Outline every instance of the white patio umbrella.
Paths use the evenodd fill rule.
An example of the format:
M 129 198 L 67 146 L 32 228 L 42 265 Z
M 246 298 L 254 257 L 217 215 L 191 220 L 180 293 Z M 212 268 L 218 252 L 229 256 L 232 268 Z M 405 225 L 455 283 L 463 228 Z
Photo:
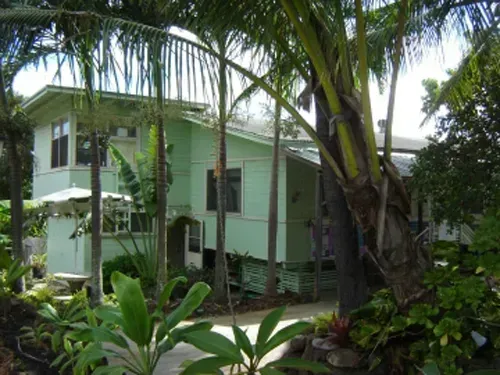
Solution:
M 37 213 L 46 213 L 50 215 L 73 215 L 75 219 L 75 233 L 78 229 L 78 213 L 88 211 L 90 210 L 90 202 L 92 195 L 91 190 L 77 187 L 74 183 L 72 187 L 37 198 L 34 200 L 36 208 L 33 210 Z M 121 203 L 125 205 L 129 205 L 133 202 L 130 196 L 117 193 L 103 192 L 101 194 L 101 200 L 108 202 Z M 78 239 L 75 237 L 75 267 L 76 267 L 78 248 Z

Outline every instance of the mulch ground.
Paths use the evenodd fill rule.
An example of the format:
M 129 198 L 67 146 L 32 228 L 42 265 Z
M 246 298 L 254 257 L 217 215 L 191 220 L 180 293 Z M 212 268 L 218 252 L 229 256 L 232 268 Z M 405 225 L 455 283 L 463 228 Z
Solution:
M 0 300 L 0 354 L 3 358 L 0 357 L 0 375 L 28 373 L 43 375 L 55 375 L 59 373 L 56 368 L 51 368 L 50 363 L 57 357 L 46 347 L 29 347 L 21 344 L 19 339 L 22 327 L 34 327 L 39 323 L 36 309 L 31 305 L 17 298 Z M 8 358 L 13 354 L 14 359 L 10 367 L 10 372 L 3 374 L 3 364 L 7 363 L 6 353 Z
M 274 297 L 259 296 L 251 298 L 241 298 L 238 296 L 233 297 L 233 307 L 235 314 L 241 314 L 249 312 L 259 311 L 271 309 L 286 305 L 293 305 L 310 302 L 310 299 L 302 297 L 297 294 L 289 292 L 285 292 Z M 190 318 L 206 318 L 220 316 L 230 315 L 230 310 L 227 302 L 218 302 L 208 297 Z M 179 304 L 183 300 L 179 299 L 170 303 L 164 310 L 167 313 L 174 310 Z M 150 310 L 153 311 L 156 306 L 152 300 L 149 305 Z

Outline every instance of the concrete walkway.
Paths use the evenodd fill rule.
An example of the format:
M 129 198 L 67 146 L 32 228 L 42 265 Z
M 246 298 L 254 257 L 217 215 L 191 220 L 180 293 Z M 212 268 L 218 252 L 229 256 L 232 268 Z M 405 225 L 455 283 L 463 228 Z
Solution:
M 181 373 L 179 367 L 186 359 L 196 360 L 201 358 L 206 355 L 190 345 L 184 343 L 180 343 L 171 351 L 163 355 L 159 363 L 155 374 L 162 375 L 175 375 Z M 275 332 L 280 329 L 299 320 L 306 320 L 320 313 L 327 312 L 333 312 L 336 308 L 336 301 L 332 299 L 331 301 L 324 301 L 316 303 L 296 305 L 288 307 Z M 260 322 L 271 310 L 252 312 L 239 315 L 236 318 L 238 326 L 247 331 L 247 333 L 253 344 L 256 339 Z M 232 326 L 232 319 L 229 315 L 210 319 L 214 324 L 213 330 L 233 340 Z M 264 362 L 268 362 L 279 358 L 283 354 L 284 346 L 280 346 L 266 356 Z M 116 360 L 110 360 L 110 365 L 117 364 Z M 183 324 L 191 324 L 187 322 Z M 133 347 L 133 342 L 130 347 Z

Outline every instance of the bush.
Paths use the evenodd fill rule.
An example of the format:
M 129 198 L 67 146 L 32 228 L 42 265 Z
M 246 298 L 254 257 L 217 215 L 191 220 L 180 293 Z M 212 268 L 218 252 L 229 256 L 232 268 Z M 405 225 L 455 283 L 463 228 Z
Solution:
M 38 309 L 42 303 L 48 303 L 52 305 L 54 304 L 54 300 L 55 292 L 47 287 L 45 287 L 38 290 L 23 294 L 21 297 L 24 301 L 34 306 Z
M 137 270 L 132 261 L 131 256 L 124 254 L 117 256 L 111 260 L 103 262 L 102 273 L 103 271 L 103 289 L 104 293 L 108 294 L 113 292 L 111 281 L 111 276 L 114 271 L 120 272 L 130 277 L 135 278 L 139 277 Z
M 191 265 L 188 266 L 179 268 L 169 266 L 167 275 L 169 280 L 173 279 L 177 277 L 182 276 L 186 278 L 187 280 L 186 284 L 181 284 L 174 290 L 173 297 L 176 298 L 180 298 L 184 297 L 188 290 L 197 282 L 203 282 L 209 285 L 213 285 L 214 277 L 214 271 L 210 269 L 206 268 L 201 269 Z

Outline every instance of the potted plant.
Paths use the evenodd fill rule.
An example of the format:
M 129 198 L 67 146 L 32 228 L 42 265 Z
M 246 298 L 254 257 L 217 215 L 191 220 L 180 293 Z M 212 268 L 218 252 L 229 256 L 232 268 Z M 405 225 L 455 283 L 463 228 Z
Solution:
M 42 279 L 46 276 L 47 262 L 47 253 L 42 253 L 44 254 L 34 254 L 32 255 L 32 259 L 33 277 L 38 279 Z

